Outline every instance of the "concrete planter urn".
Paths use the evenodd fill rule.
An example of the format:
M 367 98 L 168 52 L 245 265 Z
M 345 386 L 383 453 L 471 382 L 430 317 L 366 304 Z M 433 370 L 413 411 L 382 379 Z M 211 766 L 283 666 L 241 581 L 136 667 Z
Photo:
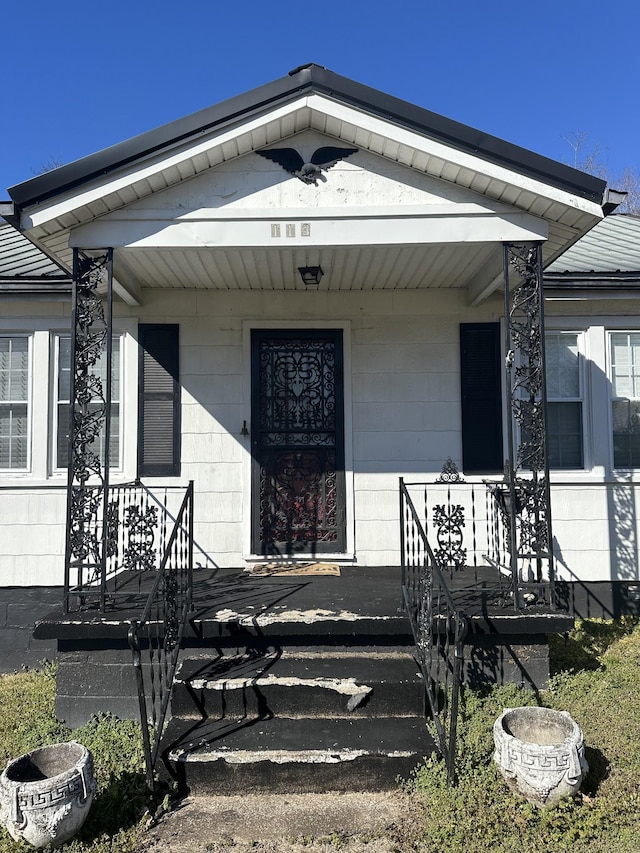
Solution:
M 0 817 L 14 840 L 24 839 L 35 847 L 57 846 L 71 839 L 79 830 L 87 817 L 96 788 L 91 753 L 82 745 L 73 740 L 36 749 L 11 761 L 0 776 Z
M 505 710 L 496 721 L 493 728 L 495 748 L 494 758 L 503 777 L 515 791 L 537 806 L 551 805 L 561 798 L 576 794 L 589 767 L 585 757 L 584 738 L 580 728 L 567 712 L 540 707 L 521 707 Z

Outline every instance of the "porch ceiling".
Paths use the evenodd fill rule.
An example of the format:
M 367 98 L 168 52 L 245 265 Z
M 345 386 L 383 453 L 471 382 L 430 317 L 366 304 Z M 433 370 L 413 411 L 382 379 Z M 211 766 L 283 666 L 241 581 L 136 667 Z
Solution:
M 358 246 L 321 248 L 310 251 L 304 248 L 286 249 L 264 248 L 220 249 L 117 249 L 114 258 L 114 275 L 124 287 L 136 283 L 143 287 L 260 290 L 305 290 L 298 272 L 299 266 L 320 265 L 324 273 L 320 290 L 362 290 L 466 287 L 479 270 L 501 264 L 501 248 L 493 244 L 448 245 L 413 246 Z

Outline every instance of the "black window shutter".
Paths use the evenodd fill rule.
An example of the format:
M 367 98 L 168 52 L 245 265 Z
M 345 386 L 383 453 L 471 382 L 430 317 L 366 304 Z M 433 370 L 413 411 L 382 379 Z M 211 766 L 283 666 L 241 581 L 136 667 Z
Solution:
M 469 323 L 460 325 L 461 359 L 461 382 L 463 471 L 470 473 L 497 473 L 503 471 L 502 407 L 500 356 L 500 323 Z
M 139 476 L 180 476 L 180 397 L 179 374 L 179 326 L 175 324 L 139 324 L 140 361 L 139 366 L 139 417 L 138 468 Z

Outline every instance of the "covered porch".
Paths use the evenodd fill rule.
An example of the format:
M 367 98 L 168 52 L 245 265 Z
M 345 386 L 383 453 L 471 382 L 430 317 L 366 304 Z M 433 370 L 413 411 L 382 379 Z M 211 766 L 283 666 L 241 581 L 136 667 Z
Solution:
M 68 477 L 63 610 L 37 626 L 41 636 L 56 636 L 69 665 L 64 715 L 73 714 L 75 696 L 104 707 L 124 696 L 163 732 L 181 646 L 223 659 L 213 681 L 222 682 L 229 648 L 241 671 L 257 647 L 261 657 L 293 644 L 296 660 L 375 660 L 413 647 L 422 675 L 417 714 L 435 721 L 435 747 L 452 757 L 455 709 L 448 697 L 466 676 L 543 684 L 546 637 L 569 623 L 556 612 L 545 416 L 543 268 L 601 219 L 607 209 L 603 182 L 310 65 L 272 84 L 34 179 L 12 190 L 18 226 L 74 274 L 68 401 L 70 424 L 67 441 Z M 110 666 L 119 688 L 81 685 L 90 646 Z M 340 574 L 292 579 L 304 563 L 335 565 Z M 257 578 L 248 571 L 266 562 L 294 574 Z M 416 758 L 413 751 L 391 744 L 387 752 Z M 254 719 L 269 718 L 261 699 Z M 237 676 L 244 687 L 260 676 Z

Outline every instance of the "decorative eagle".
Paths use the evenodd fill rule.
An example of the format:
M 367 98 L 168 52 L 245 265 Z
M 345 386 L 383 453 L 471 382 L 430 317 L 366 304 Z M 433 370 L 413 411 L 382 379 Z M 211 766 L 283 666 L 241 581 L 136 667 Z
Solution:
M 272 149 L 257 151 L 256 153 L 278 164 L 284 169 L 307 184 L 312 184 L 316 186 L 323 170 L 328 170 L 341 160 L 357 152 L 357 148 L 340 148 L 331 146 L 319 147 L 313 154 L 309 162 L 305 162 L 300 154 L 293 148 Z

